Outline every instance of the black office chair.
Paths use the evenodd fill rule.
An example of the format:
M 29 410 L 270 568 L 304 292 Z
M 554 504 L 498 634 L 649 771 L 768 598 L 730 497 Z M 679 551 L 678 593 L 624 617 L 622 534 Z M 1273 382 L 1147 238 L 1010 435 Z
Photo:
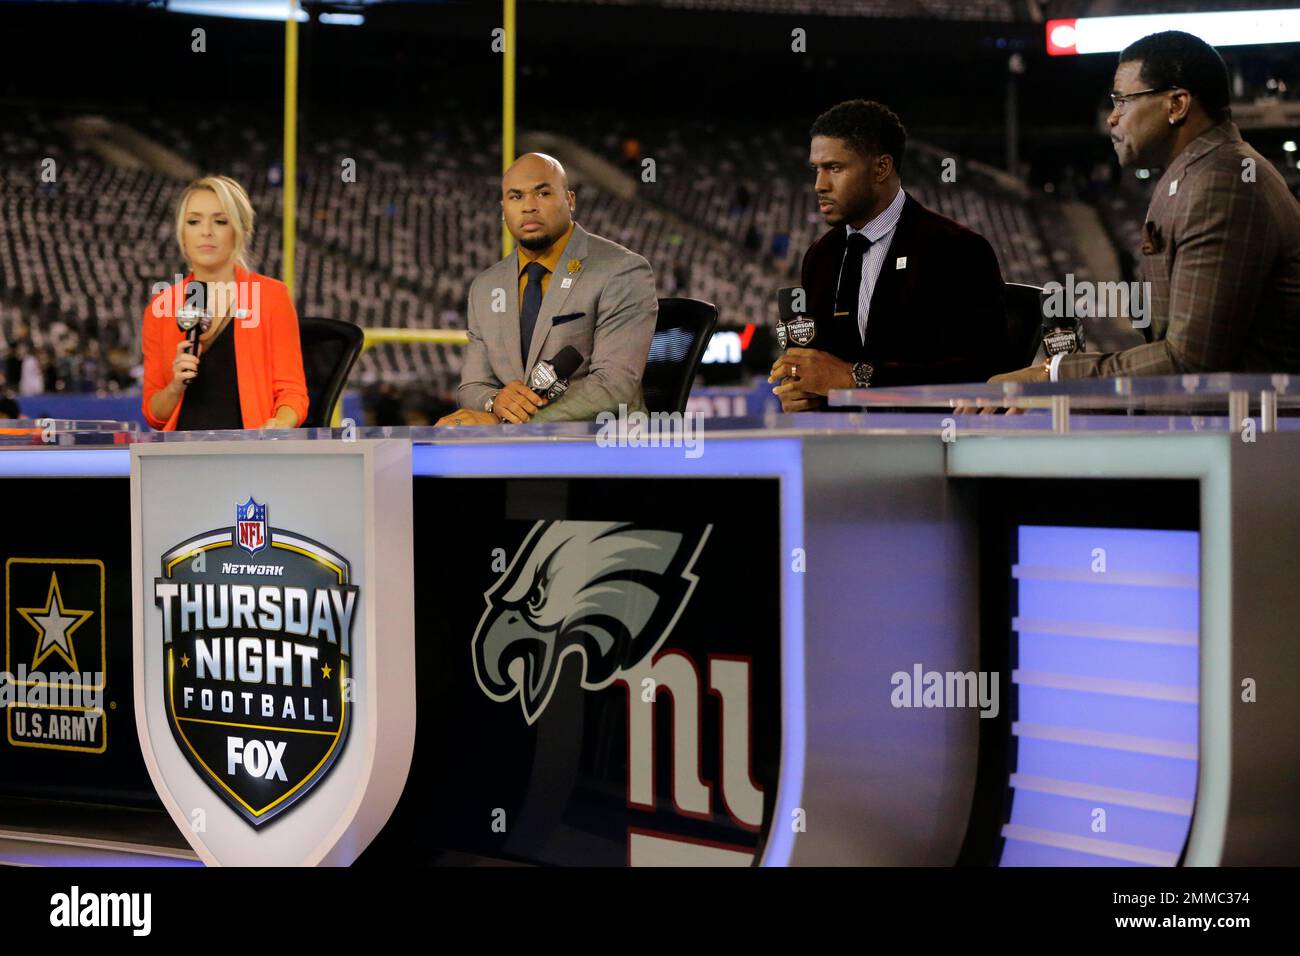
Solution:
M 713 304 L 691 298 L 659 298 L 656 328 L 649 350 L 642 385 L 646 407 L 651 412 L 684 412 L 692 385 L 705 350 L 717 324 L 719 311 Z
M 1045 297 L 1042 287 L 1025 284 L 1007 282 L 1005 286 L 1004 303 L 1007 325 L 1007 353 L 1002 372 L 1028 367 L 1033 363 L 1042 341 L 1042 322 Z
M 299 319 L 301 345 L 306 382 L 309 396 L 309 406 L 306 418 L 299 427 L 324 427 L 329 425 L 333 409 L 344 389 L 350 370 L 362 351 L 364 340 L 363 330 L 353 323 L 324 318 L 304 317 Z

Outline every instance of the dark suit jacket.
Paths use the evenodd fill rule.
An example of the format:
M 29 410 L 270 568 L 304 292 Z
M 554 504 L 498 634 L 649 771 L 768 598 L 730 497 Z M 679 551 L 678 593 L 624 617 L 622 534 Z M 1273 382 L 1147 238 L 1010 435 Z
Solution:
M 1007 352 L 1002 277 L 995 253 L 986 239 L 956 222 L 931 211 L 907 195 L 872 296 L 864 345 L 860 337 L 856 315 L 834 317 L 834 303 L 846 242 L 846 229 L 841 225 L 826 233 L 809 248 L 803 260 L 802 285 L 807 296 L 808 312 L 817 322 L 816 335 L 809 347 L 827 351 L 848 362 L 868 361 L 874 368 L 872 387 L 983 381 L 1005 369 Z

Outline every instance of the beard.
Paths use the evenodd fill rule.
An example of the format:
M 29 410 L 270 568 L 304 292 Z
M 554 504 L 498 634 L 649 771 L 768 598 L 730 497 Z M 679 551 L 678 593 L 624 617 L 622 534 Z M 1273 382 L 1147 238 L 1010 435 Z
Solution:
M 828 211 L 820 213 L 825 223 L 831 227 L 838 227 L 847 223 L 853 223 L 869 218 L 872 209 L 877 195 L 874 191 L 862 192 L 836 199 Z
M 516 239 L 520 246 L 531 251 L 544 250 L 554 243 L 558 237 L 558 233 L 554 234 L 549 234 Z

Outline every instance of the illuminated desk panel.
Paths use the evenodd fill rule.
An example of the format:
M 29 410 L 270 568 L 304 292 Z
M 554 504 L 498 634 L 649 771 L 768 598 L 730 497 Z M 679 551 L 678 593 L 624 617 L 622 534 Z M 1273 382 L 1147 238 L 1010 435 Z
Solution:
M 1287 630 L 1299 615 L 1281 556 L 1298 551 L 1300 521 L 1287 477 L 1300 465 L 1300 439 L 1284 431 L 1248 444 L 1226 430 L 1145 432 L 1049 434 L 1022 421 L 946 442 L 936 429 L 852 414 L 784 418 L 793 428 L 710 429 L 698 458 L 678 448 L 602 448 L 588 426 L 544 426 L 507 442 L 493 429 L 415 433 L 418 749 L 403 801 L 360 864 L 488 858 L 544 863 L 691 861 L 830 864 L 1091 863 L 1097 855 L 1049 834 L 1103 839 L 1073 816 L 1103 806 L 1109 842 L 1152 851 L 1136 863 L 1297 862 L 1296 756 L 1277 736 L 1296 721 L 1296 695 L 1290 686 L 1240 705 L 1240 676 L 1286 673 Z M 638 715 L 641 672 L 630 666 L 584 684 L 574 656 L 546 674 L 556 682 L 543 708 L 483 687 L 471 655 L 493 588 L 547 524 L 605 522 L 668 532 L 711 526 L 679 625 L 639 663 L 679 665 L 663 682 L 672 704 Z M 1196 624 L 1147 621 L 1139 626 L 1196 633 L 1200 644 L 1155 644 L 1146 660 L 1106 655 L 1121 671 L 1090 671 L 1087 651 L 1067 645 L 1044 613 L 1018 614 L 989 581 L 1011 588 L 1013 536 L 1064 525 L 1182 533 L 1199 542 Z M 0 473 L 15 485 L 11 500 L 43 500 L 60 488 L 66 516 L 6 535 L 6 560 L 90 558 L 105 563 L 107 595 L 130 549 L 112 521 L 127 499 L 127 451 L 71 447 L 0 450 Z M 110 709 L 106 722 L 112 756 L 0 746 L 6 796 L 64 800 L 113 832 L 113 813 L 148 812 L 152 800 L 132 767 L 132 718 Z M 1094 736 L 1139 712 L 1189 747 L 1187 712 L 1195 712 L 1195 754 L 1137 758 L 1176 761 L 1166 774 L 1132 762 L 1129 775 L 1071 776 L 1070 742 L 1034 736 L 1046 713 L 1066 723 L 1085 712 L 1080 693 L 1098 698 Z M 1004 708 L 984 719 L 978 706 L 899 706 L 898 689 L 919 663 L 922 673 L 999 675 Z M 494 763 L 461 767 L 478 740 L 509 741 L 500 801 L 482 807 L 468 776 Z M 1130 491 L 1138 484 L 1169 505 L 1148 525 L 1132 501 L 1053 494 L 1081 483 Z M 121 707 L 122 652 L 120 602 L 106 595 L 108 683 Z M 1196 689 L 1195 702 L 1095 692 L 1118 680 Z M 749 759 L 735 758 L 746 737 L 726 730 L 738 681 L 751 678 Z M 696 690 L 695 731 L 677 719 L 673 683 Z M 1027 522 L 1006 502 L 1032 486 L 1042 504 Z M 19 803 L 4 803 L 0 827 L 23 827 Z M 442 830 L 419 823 L 442 810 L 454 814 Z M 12 608 L 45 607 L 43 595 L 11 600 Z M 649 728 L 649 757 L 631 738 Z M 506 810 L 504 830 L 493 830 L 497 808 Z M 30 846 L 10 858 L 42 859 Z

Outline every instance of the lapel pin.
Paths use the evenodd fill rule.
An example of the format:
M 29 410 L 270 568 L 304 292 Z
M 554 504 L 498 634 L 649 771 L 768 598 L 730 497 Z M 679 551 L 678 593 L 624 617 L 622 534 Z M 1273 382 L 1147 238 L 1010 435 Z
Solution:
M 568 261 L 566 268 L 569 275 L 573 275 L 579 272 L 581 268 L 581 261 L 577 259 L 572 259 Z
M 1179 180 L 1175 179 L 1170 182 L 1168 194 L 1169 196 L 1173 196 L 1177 193 L 1178 181 Z
M 897 258 L 896 263 L 896 270 L 901 270 L 906 268 L 907 264 L 907 256 Z
M 562 279 L 561 284 L 561 289 L 567 289 L 571 287 L 573 283 L 573 277 L 566 277 Z

